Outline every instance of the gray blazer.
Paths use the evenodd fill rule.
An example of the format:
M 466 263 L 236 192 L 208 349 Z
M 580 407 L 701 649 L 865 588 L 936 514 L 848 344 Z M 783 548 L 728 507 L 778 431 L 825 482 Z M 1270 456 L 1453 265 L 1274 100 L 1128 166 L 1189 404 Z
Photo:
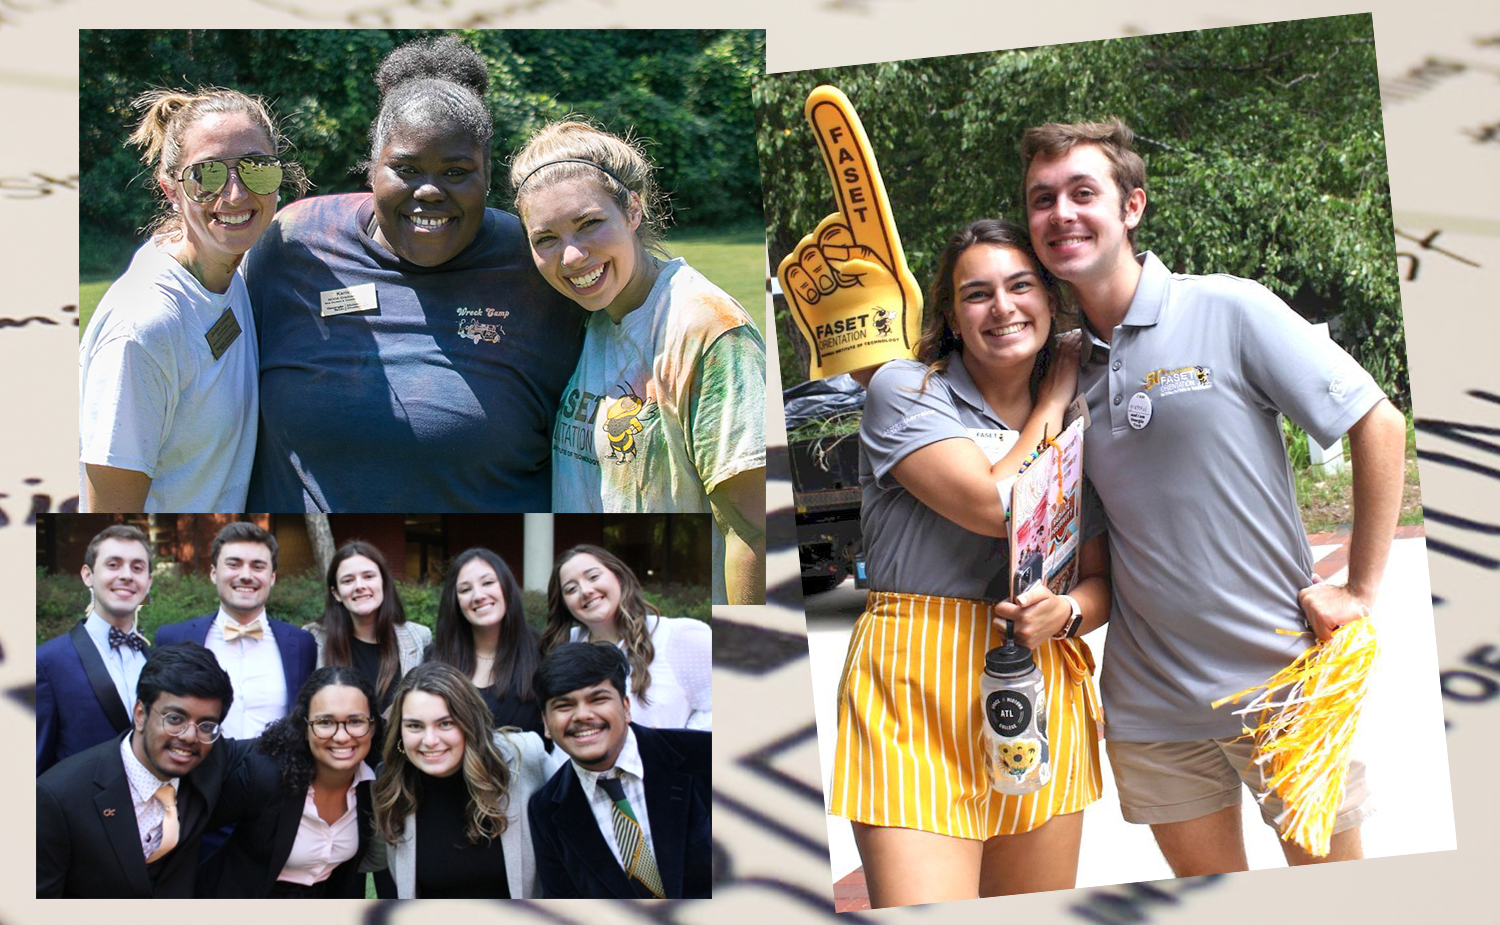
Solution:
M 411 620 L 394 627 L 402 676 L 421 663 L 425 649 L 431 644 L 432 634 L 430 628 Z M 319 620 L 307 624 L 302 628 L 313 636 L 317 646 L 317 667 L 322 667 L 326 664 L 324 659 L 326 633 Z
M 532 794 L 551 777 L 552 767 L 540 737 L 533 733 L 495 731 L 494 741 L 512 774 L 506 809 L 507 826 L 501 837 L 509 892 L 512 898 L 539 898 L 539 887 L 527 808 Z M 405 819 L 402 840 L 387 846 L 388 865 L 401 899 L 415 899 L 416 825 L 413 814 Z

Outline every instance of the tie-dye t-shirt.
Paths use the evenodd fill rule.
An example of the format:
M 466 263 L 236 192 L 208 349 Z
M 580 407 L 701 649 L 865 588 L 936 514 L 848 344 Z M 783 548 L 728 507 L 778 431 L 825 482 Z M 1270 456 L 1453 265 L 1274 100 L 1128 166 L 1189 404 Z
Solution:
M 583 313 L 536 273 L 518 218 L 490 208 L 474 241 L 454 258 L 438 267 L 420 267 L 395 257 L 371 237 L 373 198 L 367 193 L 305 198 L 285 208 L 246 259 L 246 277 L 261 342 L 261 427 L 248 504 L 252 511 L 545 511 L 551 494 L 549 428 L 580 349 Z
M 560 512 L 711 512 L 706 494 L 735 474 L 764 467 L 765 344 L 752 319 L 736 301 L 678 258 L 663 267 L 646 301 L 616 325 L 604 311 L 592 313 L 583 349 L 558 411 L 553 437 L 553 510 Z M 723 602 L 723 539 L 714 531 L 714 600 Z

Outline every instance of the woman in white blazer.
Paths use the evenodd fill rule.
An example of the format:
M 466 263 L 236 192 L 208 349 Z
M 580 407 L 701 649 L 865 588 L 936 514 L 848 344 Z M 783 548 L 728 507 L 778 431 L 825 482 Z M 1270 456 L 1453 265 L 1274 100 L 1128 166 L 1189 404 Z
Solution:
M 527 811 L 530 796 L 549 778 L 551 767 L 540 737 L 512 729 L 491 731 L 489 710 L 470 680 L 450 665 L 429 661 L 408 672 L 395 691 L 382 765 L 373 790 L 377 831 L 388 844 L 388 864 L 400 898 L 537 898 L 538 882 Z

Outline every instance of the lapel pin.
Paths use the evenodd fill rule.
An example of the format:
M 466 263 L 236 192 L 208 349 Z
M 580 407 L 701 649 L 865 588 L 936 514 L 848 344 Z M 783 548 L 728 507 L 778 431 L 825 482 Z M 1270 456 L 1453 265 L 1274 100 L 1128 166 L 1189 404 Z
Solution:
M 107 817 L 111 817 L 115 815 L 115 809 L 111 808 L 107 808 L 103 810 L 103 815 Z

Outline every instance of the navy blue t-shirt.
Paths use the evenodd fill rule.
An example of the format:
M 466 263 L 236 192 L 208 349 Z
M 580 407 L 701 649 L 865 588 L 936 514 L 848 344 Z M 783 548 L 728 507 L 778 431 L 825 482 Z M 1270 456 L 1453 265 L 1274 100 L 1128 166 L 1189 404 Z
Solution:
M 560 396 L 573 370 L 581 347 L 583 311 L 552 288 L 536 271 L 518 218 L 489 208 L 476 239 L 453 259 L 437 267 L 419 267 L 394 256 L 372 238 L 373 198 L 366 193 L 311 197 L 286 207 L 247 257 L 245 270 L 260 346 L 261 425 L 247 509 L 263 511 L 546 511 L 550 509 L 550 431 Z

